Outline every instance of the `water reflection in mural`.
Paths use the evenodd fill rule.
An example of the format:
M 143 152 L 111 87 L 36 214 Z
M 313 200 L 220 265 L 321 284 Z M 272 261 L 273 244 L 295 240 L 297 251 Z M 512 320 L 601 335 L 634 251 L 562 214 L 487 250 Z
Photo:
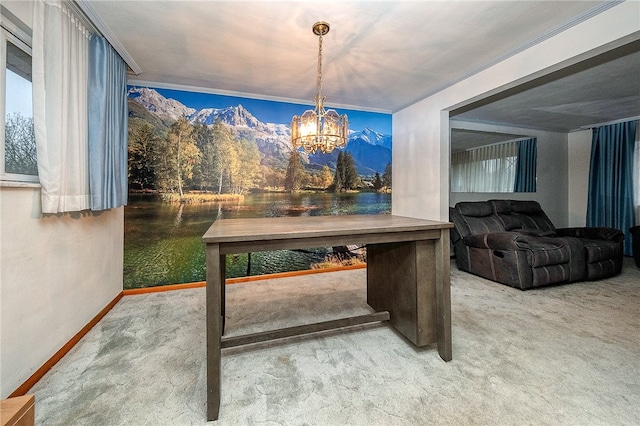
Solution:
M 391 213 L 391 193 L 322 193 L 272 194 L 249 194 L 239 201 L 198 204 L 173 204 L 161 202 L 159 195 L 131 194 L 129 204 L 125 209 L 125 253 L 124 266 L 125 288 L 134 288 L 205 280 L 204 247 L 201 237 L 216 218 L 239 218 L 302 215 L 371 214 Z M 314 263 L 322 262 L 332 249 L 323 247 L 296 251 L 277 251 L 252 254 L 250 275 L 254 275 L 307 269 Z M 247 276 L 247 254 L 227 256 L 227 277 Z

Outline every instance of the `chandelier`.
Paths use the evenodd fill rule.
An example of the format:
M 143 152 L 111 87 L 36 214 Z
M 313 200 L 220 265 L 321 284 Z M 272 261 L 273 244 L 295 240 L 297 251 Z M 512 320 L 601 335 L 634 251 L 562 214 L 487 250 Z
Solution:
M 294 149 L 301 147 L 308 153 L 315 153 L 319 150 L 323 153 L 330 153 L 336 148 L 341 148 L 346 145 L 348 120 L 346 115 L 340 115 L 333 109 L 326 111 L 324 107 L 325 98 L 322 94 L 322 44 L 323 36 L 327 34 L 330 28 L 328 23 L 320 21 L 313 25 L 313 33 L 319 36 L 319 47 L 317 71 L 317 94 L 315 98 L 315 109 L 306 111 L 300 116 L 295 115 L 292 119 L 291 128 L 291 141 Z

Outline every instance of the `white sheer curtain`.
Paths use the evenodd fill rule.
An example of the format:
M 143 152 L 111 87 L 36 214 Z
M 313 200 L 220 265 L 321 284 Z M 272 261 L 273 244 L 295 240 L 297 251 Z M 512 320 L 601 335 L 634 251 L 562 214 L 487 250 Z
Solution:
M 636 128 L 636 137 L 634 153 L 634 174 L 635 212 L 636 225 L 640 225 L 640 120 L 638 120 Z
M 87 90 L 88 44 L 90 34 L 62 1 L 38 0 L 34 2 L 32 53 L 34 122 L 36 139 L 39 177 L 42 188 L 42 213 L 55 213 L 86 210 L 90 207 L 87 131 Z
M 469 150 L 452 153 L 451 162 L 451 192 L 513 192 L 518 151 L 517 141 L 487 146 Z

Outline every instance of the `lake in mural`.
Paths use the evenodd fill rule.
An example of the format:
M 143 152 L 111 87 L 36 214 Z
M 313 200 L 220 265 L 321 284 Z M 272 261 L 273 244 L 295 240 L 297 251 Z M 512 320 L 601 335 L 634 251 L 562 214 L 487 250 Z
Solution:
M 158 88 L 130 86 L 128 94 L 129 110 L 129 200 L 125 213 L 124 288 L 136 288 L 205 280 L 204 245 L 200 238 L 216 219 L 303 215 L 382 214 L 391 213 L 391 115 L 351 110 L 337 111 L 349 115 L 349 139 L 345 148 L 328 154 L 292 151 L 290 140 L 290 118 L 312 107 L 288 103 Z M 247 254 L 227 256 L 227 278 L 307 269 L 332 255 L 332 248 L 322 247 L 303 250 L 254 253 L 249 258 Z
M 250 194 L 237 201 L 200 204 L 174 204 L 162 202 L 159 195 L 149 194 L 131 194 L 125 213 L 124 288 L 134 288 L 200 281 L 205 280 L 204 247 L 201 238 L 213 221 L 220 218 L 241 218 L 295 215 L 378 214 L 391 213 L 391 193 L 350 193 Z M 247 271 L 248 258 L 246 254 L 227 256 L 227 277 L 238 277 L 308 269 L 315 263 L 323 262 L 333 252 L 329 246 L 295 251 L 288 250 L 256 253 L 251 254 L 251 270 Z

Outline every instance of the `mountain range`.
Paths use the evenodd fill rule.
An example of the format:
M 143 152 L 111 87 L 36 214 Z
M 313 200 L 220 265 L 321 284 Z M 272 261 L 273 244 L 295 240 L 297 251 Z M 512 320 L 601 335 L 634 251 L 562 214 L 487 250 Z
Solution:
M 145 87 L 130 87 L 128 91 L 130 110 L 130 116 L 137 116 L 152 122 L 163 122 L 172 121 L 184 116 L 192 123 L 199 122 L 210 126 L 218 119 L 226 125 L 233 128 L 239 137 L 254 141 L 263 156 L 263 163 L 270 166 L 285 167 L 291 151 L 290 136 L 290 129 L 288 125 L 273 123 L 265 123 L 259 120 L 240 104 L 223 108 L 204 108 L 199 110 L 189 107 L 174 99 L 166 98 L 154 89 Z M 382 134 L 370 128 L 357 132 L 350 132 L 349 139 L 344 151 L 351 153 L 359 175 L 370 176 L 378 172 L 382 174 L 387 164 L 391 162 L 392 140 L 391 136 Z M 338 149 L 330 154 L 309 154 L 301 153 L 304 161 L 309 169 L 318 169 L 325 165 L 335 169 L 338 153 Z M 132 103 L 142 107 L 143 111 L 138 107 Z

